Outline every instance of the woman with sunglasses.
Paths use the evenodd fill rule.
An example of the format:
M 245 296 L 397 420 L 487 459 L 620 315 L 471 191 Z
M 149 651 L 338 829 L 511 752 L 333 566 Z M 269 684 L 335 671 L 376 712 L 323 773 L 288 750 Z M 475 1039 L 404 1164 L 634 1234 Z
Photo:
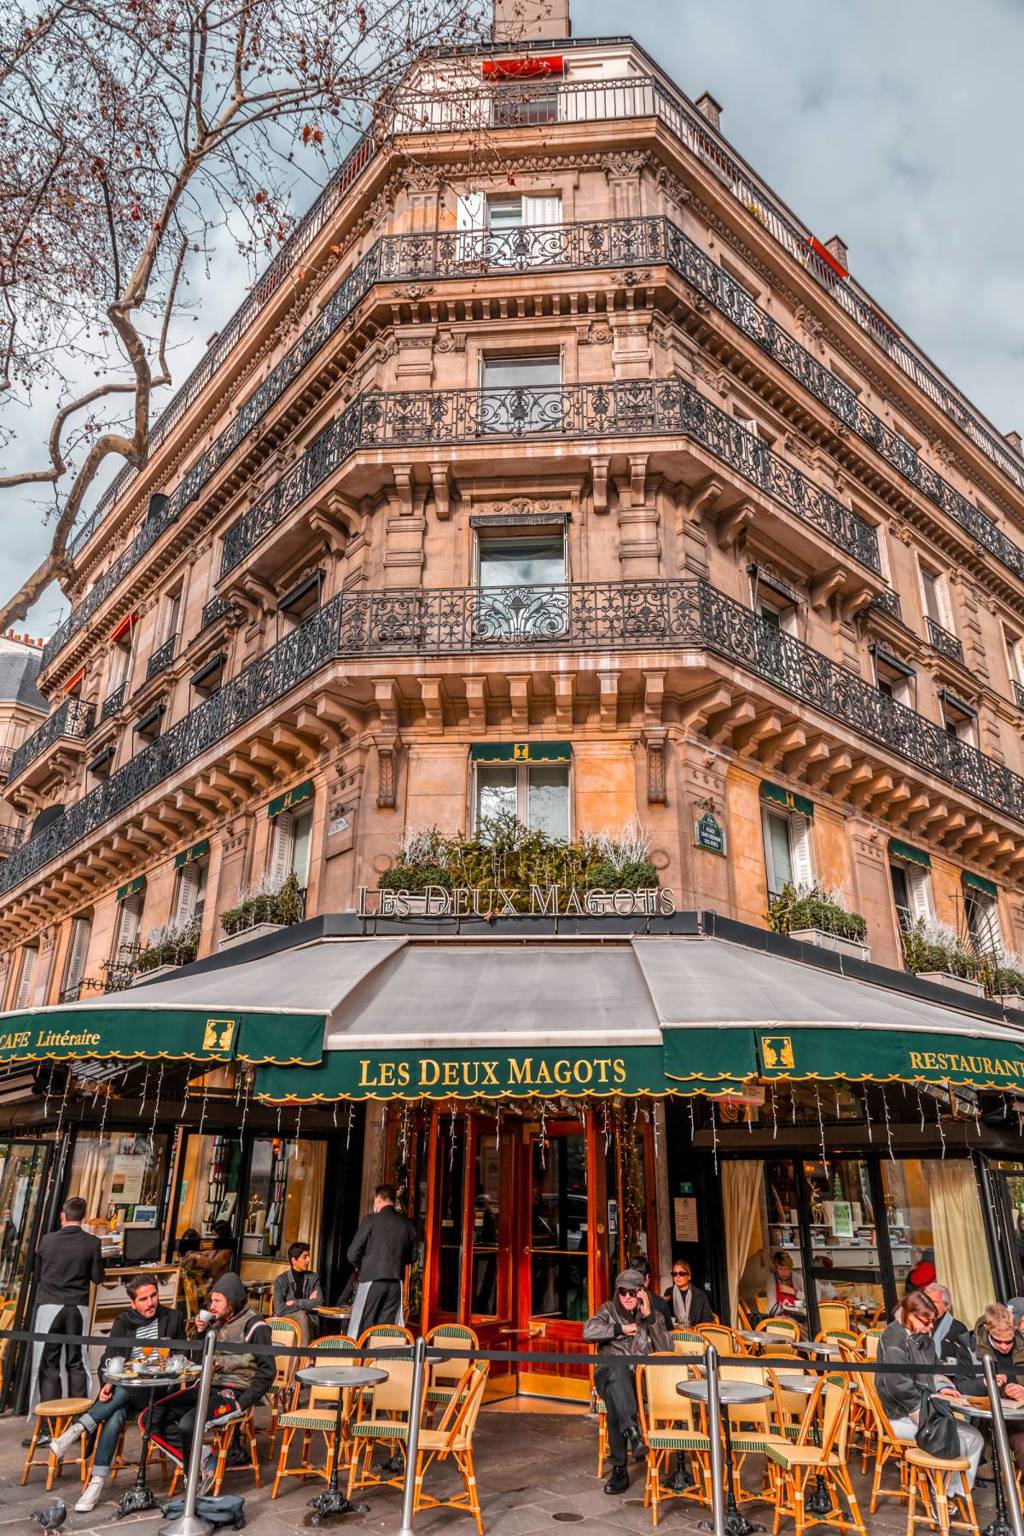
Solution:
M 598 1346 L 599 1359 L 594 1376 L 595 1390 L 606 1404 L 608 1440 L 613 1471 L 604 1486 L 605 1494 L 621 1494 L 629 1488 L 627 1457 L 631 1450 L 636 1461 L 644 1460 L 648 1451 L 640 1433 L 634 1372 L 637 1361 L 650 1353 L 672 1353 L 672 1344 L 663 1319 L 653 1308 L 639 1271 L 627 1268 L 616 1277 L 614 1293 L 583 1326 L 583 1339 Z
M 704 1290 L 693 1284 L 691 1267 L 686 1260 L 675 1260 L 672 1267 L 672 1283 L 664 1294 L 664 1299 L 669 1305 L 673 1326 L 691 1329 L 703 1323 L 713 1323 L 716 1319 L 708 1296 Z

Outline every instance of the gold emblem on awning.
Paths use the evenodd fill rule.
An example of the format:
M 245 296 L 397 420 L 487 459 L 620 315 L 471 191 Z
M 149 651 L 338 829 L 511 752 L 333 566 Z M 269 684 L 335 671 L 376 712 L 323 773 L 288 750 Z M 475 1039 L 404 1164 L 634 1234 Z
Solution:
M 795 1068 L 794 1052 L 791 1038 L 787 1036 L 761 1036 L 761 1047 L 765 1070 L 791 1069 Z
M 202 1048 L 205 1051 L 229 1052 L 233 1044 L 237 1023 L 236 1019 L 214 1018 L 208 1018 L 206 1022 Z

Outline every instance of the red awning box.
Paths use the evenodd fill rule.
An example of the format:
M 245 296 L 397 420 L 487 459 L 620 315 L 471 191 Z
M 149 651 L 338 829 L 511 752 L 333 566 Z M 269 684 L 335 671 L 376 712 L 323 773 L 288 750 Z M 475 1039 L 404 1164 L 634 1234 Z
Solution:
M 70 678 L 65 685 L 63 690 L 65 694 L 71 694 L 82 682 L 84 675 L 84 666 Z
M 484 79 L 521 79 L 542 76 L 562 75 L 564 71 L 564 59 L 560 56 L 533 56 L 498 60 L 485 60 L 481 68 Z
M 844 279 L 848 276 L 848 269 L 844 268 L 827 249 L 824 245 L 811 235 L 807 241 L 813 251 L 831 268 L 835 271 L 838 276 Z
M 138 620 L 138 615 L 137 611 L 126 616 L 115 628 L 109 637 L 109 643 L 114 643 L 118 642 L 131 630 Z

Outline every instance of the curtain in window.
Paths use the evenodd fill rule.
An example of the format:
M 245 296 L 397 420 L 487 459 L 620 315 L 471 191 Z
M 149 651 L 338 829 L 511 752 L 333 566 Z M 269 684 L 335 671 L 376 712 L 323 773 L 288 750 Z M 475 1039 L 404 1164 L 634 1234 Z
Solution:
M 754 1229 L 759 1217 L 761 1187 L 764 1175 L 764 1164 L 760 1161 L 735 1160 L 724 1163 L 722 1170 L 722 1194 L 725 1225 L 725 1242 L 728 1280 L 728 1313 L 725 1321 L 732 1323 L 735 1319 L 740 1280 L 748 1261 Z
M 994 1295 L 979 1194 L 971 1161 L 966 1158 L 931 1162 L 926 1165 L 937 1280 L 948 1286 L 953 1296 L 955 1314 L 971 1328 Z

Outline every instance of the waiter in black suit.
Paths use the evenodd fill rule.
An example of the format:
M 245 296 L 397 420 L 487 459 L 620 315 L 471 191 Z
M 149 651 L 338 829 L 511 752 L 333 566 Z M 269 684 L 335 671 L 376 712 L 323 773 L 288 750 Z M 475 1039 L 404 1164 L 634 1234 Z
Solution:
M 101 1284 L 104 1272 L 100 1239 L 84 1230 L 86 1200 L 73 1195 L 63 1203 L 59 1229 L 45 1235 L 38 1244 L 35 1256 L 36 1295 L 35 1330 L 57 1334 L 85 1334 L 91 1285 Z M 81 1346 L 57 1340 L 34 1345 L 33 1401 L 65 1397 L 91 1397 L 89 1378 Z M 62 1380 L 62 1356 L 66 1380 L 66 1392 Z
M 372 1212 L 363 1219 L 347 1251 L 348 1260 L 360 1272 L 348 1332 L 356 1338 L 369 1327 L 376 1324 L 402 1322 L 402 1284 L 405 1270 L 415 1257 L 417 1246 L 417 1234 L 413 1223 L 399 1213 L 395 1205 L 396 1193 L 393 1185 L 381 1184 L 376 1189 Z

